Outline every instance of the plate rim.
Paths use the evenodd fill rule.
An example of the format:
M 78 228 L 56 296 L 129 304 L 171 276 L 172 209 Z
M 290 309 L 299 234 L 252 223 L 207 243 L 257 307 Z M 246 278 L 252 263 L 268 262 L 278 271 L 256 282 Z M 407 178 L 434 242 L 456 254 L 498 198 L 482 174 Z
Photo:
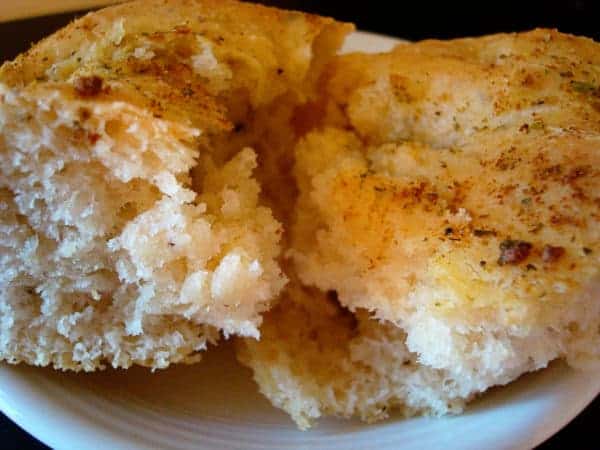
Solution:
M 57 398 L 57 394 L 48 390 L 48 385 L 55 386 L 56 380 L 49 380 L 41 370 L 49 370 L 24 365 L 14 366 L 0 362 L 0 410 L 10 419 L 27 432 L 45 444 L 55 449 L 77 448 L 81 450 L 89 450 L 101 448 L 125 448 L 138 450 L 157 447 L 150 438 L 144 436 L 140 428 L 112 428 L 95 413 L 96 402 L 86 403 L 86 399 Z M 474 405 L 462 415 L 432 420 L 437 424 L 444 425 L 443 421 L 470 421 L 486 414 L 494 414 L 495 407 L 510 409 L 517 407 L 515 414 L 528 419 L 519 423 L 521 429 L 515 429 L 514 425 L 508 429 L 516 434 L 515 439 L 510 441 L 498 441 L 491 438 L 506 436 L 503 424 L 485 430 L 490 437 L 485 443 L 493 442 L 498 444 L 486 448 L 500 450 L 528 449 L 537 446 L 564 427 L 594 400 L 600 391 L 600 371 L 576 371 L 559 363 L 548 370 L 526 375 L 533 377 L 555 377 L 558 370 L 556 381 L 550 381 L 550 387 L 554 388 L 549 395 L 536 392 L 539 386 L 527 387 L 524 394 L 532 395 L 530 399 L 511 396 L 505 401 L 503 392 L 494 392 L 482 397 L 484 404 L 493 394 L 500 403 L 490 408 L 486 405 Z M 374 432 L 388 433 L 395 427 L 409 424 L 401 420 L 384 422 L 374 425 L 360 425 L 360 429 L 352 431 L 352 435 Z M 535 408 L 549 412 L 548 416 L 542 417 L 540 422 L 528 411 L 530 402 L 545 404 Z M 272 448 L 267 446 L 262 447 L 249 439 L 244 447 L 234 441 L 226 448 L 235 449 Z M 560 403 L 556 397 L 574 394 L 567 388 L 564 393 L 555 386 L 566 388 L 578 385 L 578 391 L 574 398 L 568 396 L 568 403 Z M 315 430 L 301 433 L 311 442 L 318 442 L 320 424 Z M 459 446 L 450 448 L 481 448 L 477 445 L 458 440 Z M 290 444 L 284 448 L 309 448 L 308 442 L 303 444 Z M 364 441 L 356 439 L 357 445 L 348 448 L 364 448 Z M 542 380 L 542 392 L 548 388 L 547 381 Z M 288 429 L 281 431 L 294 431 L 294 426 L 290 420 Z M 62 377 L 62 373 L 52 372 L 53 376 Z M 380 448 L 395 448 L 388 443 Z M 22 377 L 21 370 L 31 372 Z M 102 397 L 102 401 L 111 402 L 110 398 Z M 547 409 L 544 405 L 549 402 L 552 409 Z M 212 442 L 220 442 L 217 435 Z M 325 437 L 330 440 L 335 432 Z M 78 374 L 83 377 L 93 374 Z M 423 420 L 422 417 L 408 420 Z M 429 448 L 443 448 L 438 445 Z M 198 436 L 206 437 L 198 431 Z M 43 383 L 35 383 L 41 379 Z M 402 439 L 400 432 L 398 439 Z

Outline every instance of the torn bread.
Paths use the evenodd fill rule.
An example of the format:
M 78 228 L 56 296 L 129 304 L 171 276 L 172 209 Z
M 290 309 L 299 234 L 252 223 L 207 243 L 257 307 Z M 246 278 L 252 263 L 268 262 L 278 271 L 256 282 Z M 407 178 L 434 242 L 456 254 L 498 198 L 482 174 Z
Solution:
M 376 345 L 409 353 L 423 374 L 438 373 L 422 393 L 434 391 L 446 406 L 432 400 L 419 412 L 444 413 L 490 387 L 508 382 L 526 372 L 542 368 L 559 357 L 578 367 L 600 364 L 600 139 L 599 86 L 594 67 L 600 62 L 600 47 L 593 41 L 543 29 L 535 32 L 442 42 L 434 41 L 398 46 L 392 53 L 375 55 L 356 54 L 339 57 L 327 70 L 322 89 L 321 122 L 301 140 L 296 149 L 295 173 L 299 192 L 289 253 L 302 284 L 331 292 L 352 312 L 373 317 L 368 328 L 377 330 Z M 257 382 L 273 403 L 287 410 L 303 428 L 322 413 L 376 419 L 385 408 L 399 407 L 406 413 L 415 393 L 408 393 L 402 380 L 390 391 L 389 378 L 406 376 L 393 354 L 378 363 L 378 376 L 352 368 L 327 371 L 314 363 L 281 362 L 310 348 L 285 327 L 286 311 L 281 307 L 275 318 L 264 323 L 265 337 L 258 343 L 247 343 L 241 359 L 254 368 Z M 326 338 L 315 337 L 315 346 L 323 346 L 322 361 L 351 361 L 359 367 L 372 367 L 370 352 L 339 355 Z M 291 371 L 290 383 L 273 382 L 279 366 Z M 353 397 L 358 383 L 370 383 L 370 394 Z M 359 326 L 351 342 L 371 339 Z M 378 404 L 369 404 L 369 398 L 384 392 L 392 392 Z
M 220 146 L 254 111 L 291 92 L 299 99 L 312 89 L 321 66 L 335 50 L 350 27 L 325 18 L 225 0 L 142 0 L 93 12 L 67 26 L 0 69 L 0 328 L 0 360 L 90 371 L 104 366 L 123 367 L 138 364 L 159 369 L 175 362 L 194 362 L 209 342 L 215 342 L 220 334 L 259 337 L 260 316 L 286 282 L 276 260 L 280 252 L 281 226 L 267 207 L 261 206 L 260 187 L 254 176 L 258 156 L 252 148 Z
M 419 365 L 417 355 L 407 350 L 404 331 L 390 323 L 383 323 L 370 318 L 366 311 L 360 310 L 354 314 L 339 305 L 333 291 L 325 293 L 292 281 L 284 290 L 279 303 L 266 314 L 261 331 L 261 340 L 246 339 L 236 341 L 238 359 L 253 370 L 253 375 L 261 392 L 276 406 L 286 411 L 301 429 L 308 429 L 319 417 L 331 415 L 344 418 L 357 417 L 370 423 L 387 418 L 392 411 L 407 417 L 419 414 L 446 414 L 461 412 L 466 399 L 471 398 L 475 392 L 468 378 L 454 379 L 447 372 Z

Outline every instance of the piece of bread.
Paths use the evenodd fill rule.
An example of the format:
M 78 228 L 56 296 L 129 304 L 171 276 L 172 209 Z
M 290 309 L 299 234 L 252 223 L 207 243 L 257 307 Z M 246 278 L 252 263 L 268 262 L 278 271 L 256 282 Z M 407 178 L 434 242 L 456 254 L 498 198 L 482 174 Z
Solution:
M 227 145 L 229 138 L 251 123 L 250 118 L 282 96 L 298 100 L 310 94 L 322 66 L 335 51 L 350 27 L 325 18 L 226 0 L 143 0 L 96 11 L 70 24 L 0 68 L 0 360 L 88 371 L 107 366 L 126 367 L 135 364 L 161 369 L 175 362 L 195 362 L 208 342 L 215 342 L 220 334 L 259 337 L 260 316 L 286 282 L 276 260 L 280 252 L 281 226 L 259 197 L 261 188 L 253 175 L 258 157 L 242 137 Z
M 238 359 L 253 370 L 253 374 L 261 392 L 276 406 L 286 411 L 301 429 L 308 429 L 319 417 L 330 415 L 347 418 L 356 417 L 368 422 L 386 419 L 392 410 L 406 417 L 421 414 L 443 415 L 462 411 L 465 401 L 475 393 L 468 379 L 453 379 L 446 371 L 433 369 L 419 364 L 416 355 L 407 349 L 403 330 L 391 324 L 371 319 L 366 311 L 360 310 L 354 314 L 340 306 L 332 290 L 327 294 L 294 281 L 285 288 L 279 303 L 265 315 L 260 341 L 245 339 L 236 341 Z
M 422 409 L 435 413 L 457 410 L 454 405 L 494 385 L 505 384 L 525 372 L 542 368 L 558 357 L 577 367 L 600 364 L 600 135 L 599 81 L 594 74 L 600 59 L 600 46 L 592 41 L 547 30 L 444 42 L 434 41 L 398 46 L 392 53 L 377 55 L 356 54 L 340 57 L 325 71 L 321 124 L 297 144 L 295 170 L 299 193 L 289 255 L 295 264 L 300 283 L 336 293 L 340 303 L 354 312 L 368 310 L 377 320 L 364 331 L 359 327 L 351 342 L 359 342 L 377 330 L 376 347 L 395 348 L 402 355 L 408 352 L 418 361 L 417 372 L 436 375 L 422 390 L 436 395 Z M 302 427 L 323 413 L 377 419 L 384 408 L 410 404 L 416 394 L 400 381 L 390 390 L 389 378 L 406 376 L 393 353 L 373 365 L 369 351 L 351 353 L 353 363 L 379 367 L 376 377 L 354 368 L 325 371 L 316 362 L 303 364 L 285 360 L 311 350 L 291 332 L 286 310 L 282 306 L 274 319 L 264 323 L 265 337 L 258 343 L 249 343 L 242 359 L 252 367 L 261 389 L 275 404 L 287 409 Z M 349 359 L 317 336 L 315 345 L 323 345 L 322 364 Z M 354 396 L 358 384 L 369 382 L 371 393 Z M 376 405 L 368 402 L 378 392 L 393 392 Z M 277 377 L 287 371 L 291 373 L 287 385 Z

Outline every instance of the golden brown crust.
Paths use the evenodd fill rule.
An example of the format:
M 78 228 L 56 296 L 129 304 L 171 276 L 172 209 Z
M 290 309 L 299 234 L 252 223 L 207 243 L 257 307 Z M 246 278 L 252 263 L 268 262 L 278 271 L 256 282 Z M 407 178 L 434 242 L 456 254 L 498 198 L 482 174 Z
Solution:
M 125 19 L 124 25 L 127 34 L 145 34 L 204 32 L 217 35 L 219 31 L 242 39 L 242 43 L 250 46 L 249 41 L 257 36 L 265 37 L 274 44 L 280 44 L 281 48 L 273 48 L 277 54 L 283 56 L 294 50 L 294 44 L 304 40 L 309 40 L 329 26 L 346 33 L 352 28 L 350 24 L 343 24 L 332 19 L 294 11 L 284 10 L 231 0 L 137 0 L 106 8 L 86 15 L 41 41 L 13 61 L 4 65 L 0 74 L 4 82 L 13 85 L 23 85 L 45 76 L 46 69 L 56 62 L 68 59 L 73 52 L 92 41 L 102 40 L 120 20 Z M 295 20 L 305 27 L 306 34 L 298 37 L 294 24 Z M 223 39 L 224 46 L 229 44 Z
M 435 313 L 452 315 L 458 321 L 476 323 L 484 317 L 494 321 L 501 310 L 504 323 L 523 323 L 525 319 L 541 323 L 558 314 L 598 276 L 600 245 L 600 96 L 600 47 L 592 41 L 547 30 L 536 30 L 528 33 L 495 35 L 482 38 L 424 42 L 398 46 L 392 53 L 379 55 L 353 54 L 339 58 L 327 70 L 325 94 L 329 99 L 327 122 L 352 130 L 356 134 L 330 131 L 309 138 L 300 148 L 298 175 L 302 197 L 296 234 L 296 246 L 302 255 L 301 274 L 306 282 L 315 283 L 323 289 L 340 289 L 342 302 L 379 311 L 380 317 L 401 322 L 412 297 L 424 295 L 423 284 L 443 299 L 428 305 Z M 334 281 L 326 272 L 309 267 L 337 267 Z M 314 236 L 318 236 L 318 249 L 313 248 Z M 339 264 L 331 266 L 328 258 L 337 259 Z
M 157 116 L 215 131 L 231 128 L 225 108 L 231 101 L 227 99 L 234 95 L 249 96 L 253 106 L 264 104 L 291 87 L 300 89 L 309 73 L 312 51 L 320 51 L 318 39 L 321 34 L 335 43 L 324 51 L 333 51 L 351 27 L 328 18 L 228 0 L 140 0 L 107 8 L 84 16 L 40 42 L 11 62 L 5 63 L 0 69 L 0 81 L 12 88 L 20 88 L 46 82 L 76 84 L 78 77 L 101 76 L 106 86 L 111 85 L 98 100 L 124 100 L 149 109 Z M 205 67 L 194 68 L 194 57 L 198 57 Z
M 352 124 L 363 137 L 373 143 L 402 139 L 414 139 L 436 146 L 449 146 L 463 142 L 476 131 L 495 129 L 501 126 L 535 127 L 566 126 L 583 130 L 597 131 L 600 125 L 600 76 L 597 68 L 600 63 L 599 45 L 590 39 L 564 34 L 554 30 L 540 29 L 525 33 L 500 34 L 483 37 L 445 41 L 429 40 L 412 45 L 399 45 L 393 52 L 383 55 L 353 54 L 340 58 L 330 66 L 327 93 L 335 104 L 344 111 Z M 391 96 L 372 100 L 370 117 L 361 117 L 357 99 L 365 89 L 377 83 Z M 406 121 L 406 127 L 390 123 L 390 113 L 396 106 L 404 113 L 400 118 Z

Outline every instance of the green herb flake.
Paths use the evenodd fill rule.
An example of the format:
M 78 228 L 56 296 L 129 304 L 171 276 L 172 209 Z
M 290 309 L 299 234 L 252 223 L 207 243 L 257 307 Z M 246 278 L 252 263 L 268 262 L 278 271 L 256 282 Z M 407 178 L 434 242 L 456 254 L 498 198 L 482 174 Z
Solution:
M 571 84 L 572 89 L 580 93 L 586 94 L 589 93 L 593 92 L 597 90 L 597 88 L 594 84 L 587 82 L 573 80 L 570 84 Z
M 455 115 L 454 117 L 453 115 L 452 119 L 453 123 L 453 127 L 455 131 L 459 131 L 461 128 L 461 126 L 458 121 Z
M 530 126 L 529 128 L 535 130 L 537 130 L 544 129 L 545 125 L 544 125 L 543 121 L 539 120 L 535 120 Z

